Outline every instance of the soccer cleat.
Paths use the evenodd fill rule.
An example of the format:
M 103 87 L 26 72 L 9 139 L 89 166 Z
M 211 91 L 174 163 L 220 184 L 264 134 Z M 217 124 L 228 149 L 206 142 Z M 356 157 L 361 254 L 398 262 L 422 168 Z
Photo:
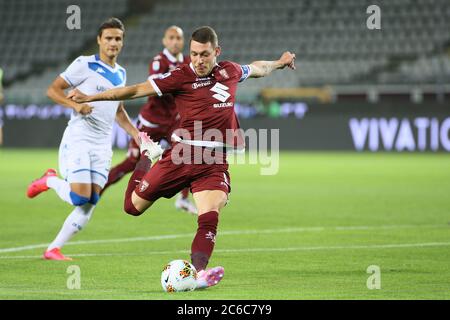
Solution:
M 183 198 L 181 194 L 180 194 L 177 199 L 176 198 L 175 205 L 176 209 L 185 211 L 193 215 L 197 215 L 197 209 L 193 203 L 187 198 Z
M 47 185 L 47 178 L 57 176 L 56 170 L 52 169 L 48 169 L 43 175 L 41 178 L 35 180 L 28 186 L 27 191 L 27 195 L 29 198 L 33 198 L 43 192 L 48 190 L 49 188 Z
M 224 275 L 224 268 L 220 266 L 218 267 L 210 268 L 208 269 L 199 271 L 197 275 L 197 284 L 196 289 L 202 289 L 210 287 L 218 284 L 222 279 Z
M 144 132 L 140 132 L 139 135 L 140 145 L 140 149 L 141 155 L 144 151 L 144 155 L 148 157 L 152 163 L 152 164 L 159 160 L 161 156 L 164 151 L 159 144 L 155 142 Z
M 43 258 L 47 260 L 53 260 L 68 261 L 72 261 L 73 259 L 65 256 L 61 253 L 59 248 L 55 248 L 51 250 L 48 250 L 44 253 Z

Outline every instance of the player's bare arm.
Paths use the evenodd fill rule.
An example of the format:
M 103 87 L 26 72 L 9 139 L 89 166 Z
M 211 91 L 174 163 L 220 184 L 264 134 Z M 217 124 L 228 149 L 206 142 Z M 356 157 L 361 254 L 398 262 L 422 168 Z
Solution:
M 273 71 L 277 69 L 282 69 L 286 67 L 286 66 L 294 70 L 296 69 L 295 64 L 295 54 L 288 51 L 283 53 L 279 60 L 273 61 L 255 61 L 250 64 L 251 72 L 249 77 L 255 78 L 263 77 L 269 75 Z
M 139 136 L 139 131 L 133 124 L 130 119 L 128 114 L 125 109 L 123 102 L 119 105 L 116 115 L 116 121 L 120 127 L 124 129 L 136 142 L 139 146 L 139 142 L 138 134 Z
M 75 89 L 69 93 L 68 98 L 73 100 L 79 103 L 97 101 L 103 101 L 110 100 L 114 101 L 123 100 L 128 100 L 142 97 L 147 96 L 156 96 L 157 94 L 153 87 L 148 80 L 147 81 L 130 86 L 129 86 L 107 90 L 96 95 L 88 96 Z
M 47 91 L 47 96 L 51 99 L 56 103 L 65 107 L 74 109 L 77 112 L 84 115 L 91 114 L 93 107 L 89 105 L 76 102 L 67 97 L 64 91 L 70 87 L 70 86 L 62 77 L 58 76 L 48 88 Z

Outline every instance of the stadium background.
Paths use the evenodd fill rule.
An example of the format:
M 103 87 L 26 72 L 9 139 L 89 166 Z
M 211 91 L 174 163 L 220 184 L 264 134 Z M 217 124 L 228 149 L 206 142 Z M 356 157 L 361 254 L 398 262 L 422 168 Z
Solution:
M 65 13 L 70 1 L 20 1 L 1 1 L 0 17 L 2 22 L 0 59 L 4 74 L 3 82 L 5 99 L 3 109 L 5 146 L 49 147 L 58 145 L 60 136 L 67 120 L 67 113 L 51 103 L 45 95 L 46 88 L 71 60 L 82 54 L 91 54 L 97 51 L 95 36 L 98 25 L 108 16 L 118 16 L 126 24 L 126 40 L 118 62 L 127 69 L 129 85 L 146 79 L 149 60 L 161 50 L 161 35 L 166 27 L 175 23 L 184 29 L 187 39 L 194 28 L 202 24 L 212 26 L 217 30 L 223 50 L 222 58 L 245 64 L 258 59 L 276 59 L 283 50 L 290 50 L 298 54 L 297 72 L 276 72 L 270 77 L 246 82 L 239 87 L 236 108 L 244 128 L 281 128 L 281 148 L 287 149 L 325 150 L 334 149 L 354 150 L 435 151 L 450 151 L 450 120 L 446 121 L 450 96 L 450 65 L 449 50 L 450 8 L 446 0 L 415 0 L 377 1 L 381 9 L 381 29 L 369 30 L 366 23 L 370 15 L 366 10 L 373 2 L 360 0 L 338 1 L 237 1 L 195 1 L 195 7 L 184 1 L 134 1 L 112 0 L 106 5 L 100 1 L 77 1 L 81 11 L 81 30 L 68 30 L 65 23 L 71 14 Z M 128 111 L 135 117 L 144 99 L 126 103 Z M 115 141 L 116 146 L 125 147 L 124 138 L 121 134 Z M 351 118 L 356 120 L 354 127 L 349 126 Z M 416 118 L 426 118 L 418 126 Z M 379 123 L 386 118 L 388 126 Z
M 63 0 L 0 0 L 0 66 L 3 70 L 3 103 L 0 108 L 3 125 L 1 200 L 3 249 L 47 240 L 50 221 L 54 232 L 64 216 L 45 221 L 47 235 L 38 227 L 41 222 L 36 216 L 21 218 L 22 210 L 34 211 L 50 219 L 59 214 L 36 208 L 43 202 L 28 203 L 23 196 L 26 184 L 48 164 L 56 165 L 58 145 L 70 111 L 52 103 L 44 94 L 48 85 L 76 56 L 93 54 L 98 50 L 95 38 L 98 25 L 109 16 L 116 16 L 124 22 L 126 29 L 125 44 L 118 62 L 127 69 L 128 85 L 146 80 L 149 60 L 162 49 L 161 38 L 166 27 L 175 24 L 183 28 L 187 40 L 194 29 L 202 24 L 216 28 L 223 51 L 221 58 L 245 64 L 257 60 L 274 60 L 286 49 L 297 53 L 296 72 L 278 71 L 266 78 L 246 81 L 238 89 L 236 111 L 244 128 L 280 129 L 280 175 L 263 181 L 254 169 L 235 167 L 234 172 L 235 193 L 228 220 L 224 220 L 224 229 L 324 226 L 328 233 L 308 238 L 283 238 L 287 244 L 340 244 L 341 240 L 380 244 L 394 242 L 440 242 L 448 240 L 448 211 L 450 131 L 450 2 L 446 0 L 319 0 L 259 0 L 194 0 L 146 0 L 71 1 Z M 382 261 L 391 265 L 393 288 L 386 286 L 382 296 L 348 284 L 345 263 L 358 262 L 363 275 L 356 279 L 365 285 L 365 267 L 371 263 L 370 254 L 360 261 L 351 254 L 330 254 L 326 263 L 314 254 L 297 258 L 290 256 L 283 270 L 290 272 L 288 265 L 308 261 L 312 264 L 296 288 L 277 278 L 286 289 L 279 293 L 264 280 L 257 294 L 244 291 L 214 291 L 217 296 L 193 295 L 198 298 L 443 298 L 448 299 L 449 259 L 447 247 L 424 252 L 422 259 L 408 260 L 416 252 L 400 249 L 391 256 L 380 255 Z M 3 275 L 0 294 L 4 298 L 70 298 L 58 284 L 41 296 L 38 289 L 46 285 L 42 281 L 17 279 L 15 260 L 0 260 Z M 153 216 L 123 232 L 122 236 L 169 233 L 163 222 Z M 109 218 L 99 210 L 97 219 L 80 239 L 114 238 L 119 236 L 106 227 Z M 137 289 L 129 295 L 120 293 L 131 284 L 125 282 L 104 295 L 92 289 L 85 298 L 149 298 Z M 81 30 L 68 30 L 66 8 L 74 3 L 81 8 Z M 381 29 L 369 30 L 366 24 L 370 14 L 365 11 L 373 3 L 381 8 Z M 106 196 L 104 211 L 120 211 L 123 186 Z M 116 127 L 113 142 L 115 147 L 126 148 L 127 137 Z M 145 99 L 126 102 L 127 111 L 135 118 Z M 178 218 L 190 227 L 175 229 L 184 234 L 195 227 L 188 217 L 168 218 L 176 226 Z M 272 253 L 252 262 L 275 264 L 279 257 Z M 153 280 L 158 288 L 158 267 L 172 256 L 166 255 L 155 263 Z M 236 242 L 236 246 L 266 241 L 261 237 Z M 35 221 L 33 231 L 24 232 L 24 220 Z M 343 235 L 344 231 L 335 226 L 356 226 L 349 234 Z M 173 210 L 172 203 L 164 202 L 159 208 L 163 211 Z M 55 196 L 42 199 L 47 206 L 54 206 Z M 114 161 L 119 161 L 126 152 L 116 149 Z M 68 252 L 83 255 L 86 246 Z M 97 268 L 81 258 L 84 268 Z M 255 272 L 260 277 L 267 276 L 262 267 Z M 231 266 L 242 266 L 231 259 L 224 259 Z M 122 221 L 122 214 L 113 215 L 113 221 Z M 269 238 L 270 244 L 278 244 L 278 238 Z M 168 246 L 176 250 L 179 243 L 175 241 Z M 43 270 L 35 277 L 47 277 Z M 417 285 L 415 291 L 410 288 L 411 281 Z M 34 274 L 31 267 L 22 271 Z M 398 232 L 393 239 L 391 228 Z M 318 280 L 309 286 L 311 278 Z M 337 271 L 328 275 L 327 269 Z

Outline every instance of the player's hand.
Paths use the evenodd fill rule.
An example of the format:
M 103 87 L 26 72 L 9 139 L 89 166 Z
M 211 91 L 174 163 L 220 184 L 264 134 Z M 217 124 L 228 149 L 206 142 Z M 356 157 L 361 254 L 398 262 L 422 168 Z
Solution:
M 68 92 L 67 98 L 72 100 L 78 103 L 88 102 L 88 96 L 84 94 L 80 91 L 78 89 L 74 89 Z
M 93 107 L 87 104 L 79 104 L 74 108 L 75 110 L 75 111 L 83 115 L 87 115 L 93 112 Z
M 160 159 L 164 151 L 161 147 L 158 142 L 154 142 L 145 132 L 140 132 L 139 135 L 139 141 L 140 151 L 141 155 L 144 151 L 144 155 L 149 158 L 152 163 L 153 164 Z
M 295 62 L 296 57 L 295 54 L 288 51 L 287 51 L 283 53 L 279 60 L 279 64 L 280 63 L 282 67 L 280 68 L 282 69 L 287 66 L 288 67 L 291 69 L 295 70 L 296 69 Z

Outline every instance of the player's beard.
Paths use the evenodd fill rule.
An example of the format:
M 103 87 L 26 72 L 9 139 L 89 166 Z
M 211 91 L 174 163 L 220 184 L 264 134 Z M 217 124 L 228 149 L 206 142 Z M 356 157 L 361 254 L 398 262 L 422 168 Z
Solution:
M 199 69 L 201 68 L 197 68 L 197 72 L 199 74 L 197 75 L 204 76 L 206 75 L 205 71 L 207 70 L 206 67 L 202 67 L 204 68 Z
M 197 66 L 197 70 L 198 75 L 203 77 L 206 76 L 211 73 L 212 70 L 214 65 L 215 65 L 215 62 L 213 62 L 211 66 L 203 65 L 201 71 L 200 71 Z

